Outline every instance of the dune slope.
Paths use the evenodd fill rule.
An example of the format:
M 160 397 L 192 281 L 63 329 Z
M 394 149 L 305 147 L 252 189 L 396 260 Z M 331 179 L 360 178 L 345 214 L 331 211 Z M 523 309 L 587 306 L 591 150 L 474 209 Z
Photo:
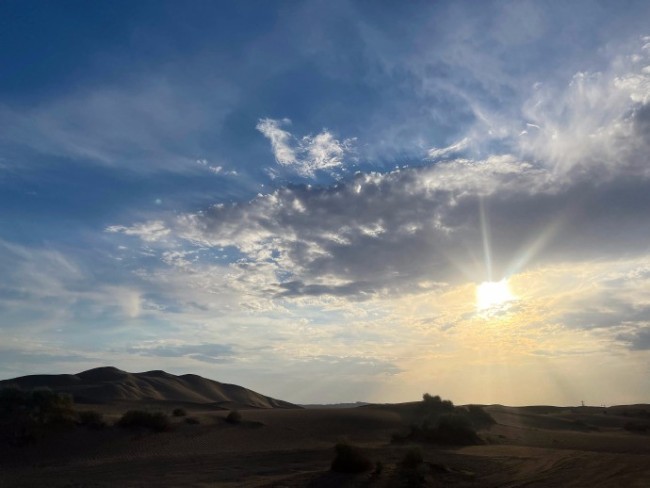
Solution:
M 154 401 L 163 402 L 177 402 L 201 404 L 210 404 L 227 408 L 301 408 L 291 403 L 269 397 L 237 385 L 226 384 L 190 374 L 178 376 L 158 370 L 139 373 L 129 373 L 113 367 L 100 367 L 72 375 L 67 374 L 55 375 L 31 375 L 0 381 L 0 388 L 11 385 L 24 389 L 48 388 L 56 392 L 71 394 L 77 403 L 101 403 Z

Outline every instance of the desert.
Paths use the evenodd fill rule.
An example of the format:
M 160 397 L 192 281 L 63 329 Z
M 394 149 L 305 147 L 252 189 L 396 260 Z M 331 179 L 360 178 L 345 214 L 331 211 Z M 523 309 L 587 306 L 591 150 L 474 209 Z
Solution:
M 547 406 L 513 407 L 494 405 L 472 407 L 488 414 L 476 423 L 476 440 L 466 439 L 454 431 L 450 438 L 423 435 L 428 403 L 431 411 L 466 412 L 467 408 L 427 394 L 421 401 L 397 404 L 373 404 L 340 408 L 304 408 L 264 396 L 241 387 L 222 384 L 192 375 L 177 376 L 160 371 L 129 373 L 113 368 L 99 368 L 76 375 L 41 375 L 0 381 L 0 393 L 10 388 L 46 388 L 53 395 L 77 392 L 72 423 L 35 431 L 27 441 L 9 437 L 6 393 L 2 397 L 4 401 L 0 486 L 7 487 L 145 487 L 170 486 L 197 487 L 399 487 L 403 486 L 528 487 L 646 487 L 650 482 L 650 405 L 557 407 Z M 166 423 L 160 430 L 144 424 L 120 428 L 120 418 L 130 410 L 165 414 Z M 347 446 L 369 462 L 366 466 L 338 469 L 332 464 L 341 446 Z M 80 421 L 79 412 L 95 411 L 102 424 Z M 189 388 L 185 380 L 189 379 L 194 388 Z M 239 412 L 233 421 L 231 412 Z
M 137 488 L 158 487 L 365 488 L 452 487 L 493 488 L 650 488 L 650 0 L 0 0 L 0 488 Z

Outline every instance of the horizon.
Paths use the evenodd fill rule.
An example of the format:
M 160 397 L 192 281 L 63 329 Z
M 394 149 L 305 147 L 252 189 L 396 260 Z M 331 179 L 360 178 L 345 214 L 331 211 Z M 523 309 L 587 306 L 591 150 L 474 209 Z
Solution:
M 0 4 L 0 59 L 4 68 L 0 87 L 0 380 L 49 371 L 69 375 L 107 363 L 126 371 L 162 370 L 211 378 L 299 404 L 416 401 L 427 391 L 460 404 L 552 405 L 650 403 L 650 160 L 650 3 L 636 0 L 619 5 L 593 0 L 561 5 L 548 1 L 424 2 L 309 1 L 220 3 L 200 1 L 185 6 L 169 1 L 91 3 L 73 0 L 57 3 L 9 0 Z
M 127 371 L 108 365 L 104 366 L 99 366 L 74 373 L 48 373 L 28 375 L 11 378 L 6 378 L 0 379 L 0 382 L 14 380 L 32 376 L 59 376 L 64 375 L 73 376 L 101 369 L 114 369 L 122 373 L 133 375 L 145 375 L 148 373 L 164 373 L 173 376 L 181 377 L 187 375 L 192 375 L 189 373 L 177 374 L 162 370 L 134 371 Z M 547 404 L 523 405 L 508 405 L 495 403 L 491 404 L 482 404 L 475 402 L 469 402 L 462 404 L 455 403 L 456 406 L 473 405 L 517 407 L 535 407 L 546 406 L 558 408 L 607 408 L 627 406 L 632 405 L 612 404 L 591 404 L 581 401 L 581 404 L 553 405 Z M 287 401 L 292 404 L 304 407 L 317 406 L 321 405 L 324 406 L 353 405 L 357 404 L 362 405 L 396 405 L 406 403 L 417 403 L 422 401 L 422 398 L 407 400 L 400 402 L 382 402 L 380 401 L 370 402 L 359 399 L 354 401 L 350 401 L 330 403 L 317 402 L 307 403 L 298 403 L 282 398 L 274 398 L 276 400 Z M 200 377 L 221 384 L 241 387 L 247 389 L 245 385 L 236 385 L 220 381 L 215 378 Z M 254 393 L 273 398 L 271 395 L 267 395 L 263 392 L 258 391 L 254 391 Z M 421 396 L 423 397 L 431 392 L 424 392 Z M 646 405 L 644 404 L 634 404 L 637 405 Z

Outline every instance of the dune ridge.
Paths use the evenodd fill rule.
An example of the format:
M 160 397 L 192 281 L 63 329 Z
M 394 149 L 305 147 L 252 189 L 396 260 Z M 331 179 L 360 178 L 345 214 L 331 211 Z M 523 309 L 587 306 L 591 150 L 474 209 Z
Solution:
M 55 392 L 71 394 L 76 403 L 95 403 L 100 404 L 122 402 L 139 402 L 146 401 L 209 404 L 215 407 L 249 409 L 302 408 L 296 405 L 264 395 L 237 385 L 223 383 L 192 374 L 178 376 L 161 370 L 156 370 L 138 373 L 130 373 L 111 366 L 95 368 L 75 374 L 41 375 L 31 375 L 0 381 L 0 388 L 12 385 L 25 389 L 48 388 Z

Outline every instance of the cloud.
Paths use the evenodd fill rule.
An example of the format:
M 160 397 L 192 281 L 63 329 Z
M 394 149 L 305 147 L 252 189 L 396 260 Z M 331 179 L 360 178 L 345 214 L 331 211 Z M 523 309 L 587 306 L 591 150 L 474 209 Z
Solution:
M 289 119 L 276 120 L 268 118 L 260 119 L 256 127 L 271 143 L 272 149 L 277 163 L 283 166 L 291 167 L 300 175 L 304 177 L 314 177 L 317 171 L 325 171 L 330 172 L 343 166 L 343 159 L 351 150 L 354 139 L 337 140 L 329 131 L 324 129 L 321 133 L 314 135 L 307 135 L 298 139 L 282 127 L 292 123 Z
M 467 280 L 478 282 L 510 275 L 530 266 L 557 261 L 583 260 L 644 252 L 650 229 L 638 224 L 646 220 L 645 209 L 650 207 L 650 174 L 647 162 L 650 118 L 645 50 L 636 57 L 613 61 L 608 74 L 577 75 L 566 85 L 563 94 L 543 95 L 535 88 L 530 102 L 523 105 L 530 133 L 523 137 L 513 130 L 511 144 L 483 159 L 453 159 L 420 167 L 399 169 L 386 173 L 364 172 L 328 187 L 288 186 L 235 205 L 218 204 L 202 212 L 184 214 L 164 223 L 156 221 L 115 229 L 148 240 L 163 232 L 173 246 L 236 250 L 238 259 L 224 265 L 230 280 L 205 279 L 260 297 L 345 297 L 357 300 L 387 294 L 409 293 L 421 290 L 419 283 L 455 283 Z M 289 121 L 262 119 L 257 128 L 270 139 L 279 164 L 295 166 L 305 175 L 332 164 L 324 162 L 340 143 L 323 134 L 298 140 L 282 127 Z M 451 155 L 476 142 L 470 135 L 453 145 L 433 152 L 436 159 Z M 209 263 L 197 262 L 192 271 L 198 277 Z
M 211 363 L 221 363 L 233 360 L 235 354 L 232 346 L 225 344 L 213 344 L 164 344 L 158 345 L 130 347 L 127 352 L 131 353 L 148 356 L 175 358 L 185 357 L 199 361 Z
M 562 91 L 542 83 L 535 84 L 533 96 L 524 104 L 522 113 L 530 130 L 525 131 L 518 141 L 518 147 L 524 157 L 542 161 L 556 173 L 571 178 L 573 173 L 599 171 L 613 176 L 649 174 L 647 161 L 643 156 L 650 148 L 650 127 L 648 123 L 650 107 L 650 45 L 646 44 L 634 54 L 615 57 L 606 70 L 595 72 L 580 72 L 574 75 L 568 86 Z
M 623 333 L 618 335 L 617 339 L 625 343 L 630 349 L 635 350 L 645 351 L 650 350 L 650 324 L 646 324 L 646 326 L 639 330 L 633 332 Z
M 432 160 L 447 158 L 451 156 L 455 156 L 463 150 L 467 148 L 470 143 L 470 139 L 467 137 L 449 146 L 442 148 L 433 148 L 429 149 L 428 154 L 428 158 Z
M 0 141 L 4 148 L 26 149 L 49 156 L 62 157 L 93 164 L 124 169 L 135 172 L 149 173 L 162 171 L 183 172 L 197 171 L 194 154 L 207 152 L 200 139 L 206 127 L 219 128 L 227 108 L 235 98 L 235 90 L 222 83 L 219 90 L 211 91 L 209 106 L 198 90 L 192 90 L 190 83 L 178 81 L 172 82 L 161 75 L 152 73 L 142 79 L 130 83 L 98 85 L 55 98 L 49 98 L 19 109 L 8 105 L 0 105 Z
M 147 242 L 155 242 L 160 240 L 169 235 L 170 231 L 162 221 L 149 221 L 149 222 L 133 225 L 129 227 L 118 225 L 108 226 L 104 231 L 111 233 L 121 233 L 132 236 L 136 236 Z

